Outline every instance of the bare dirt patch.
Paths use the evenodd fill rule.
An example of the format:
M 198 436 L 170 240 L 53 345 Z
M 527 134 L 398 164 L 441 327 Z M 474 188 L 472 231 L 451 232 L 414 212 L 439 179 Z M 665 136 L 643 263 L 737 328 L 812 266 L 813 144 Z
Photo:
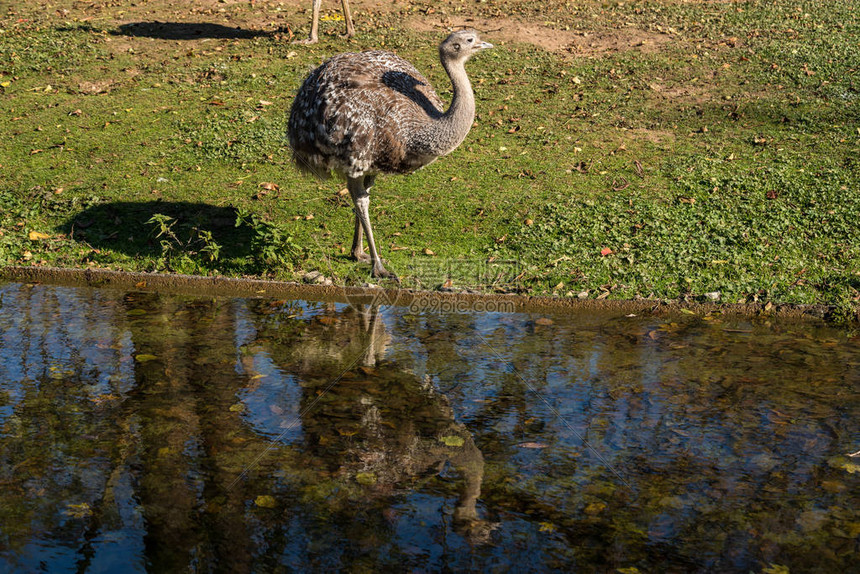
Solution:
M 651 53 L 656 52 L 673 41 L 672 36 L 633 28 L 625 28 L 618 30 L 612 30 L 582 35 L 574 41 L 574 46 L 577 53 L 594 56 L 631 50 L 635 50 L 645 53 Z
M 671 42 L 671 36 L 633 28 L 586 33 L 570 30 L 558 30 L 545 25 L 513 18 L 500 18 L 444 17 L 438 18 L 423 16 L 409 18 L 406 22 L 407 26 L 418 31 L 427 32 L 469 27 L 485 32 L 490 39 L 516 43 L 528 43 L 552 52 L 560 52 L 583 56 L 600 56 L 604 54 L 634 50 L 645 52 L 654 52 Z
M 106 80 L 88 81 L 80 81 L 78 84 L 78 89 L 80 93 L 87 95 L 93 95 L 104 94 L 110 92 L 115 83 L 114 81 L 107 79 Z
M 38 0 L 33 9 L 61 20 L 117 30 L 120 36 L 156 38 L 160 40 L 190 43 L 213 37 L 244 39 L 258 35 L 272 34 L 291 38 L 310 26 L 311 0 L 204 0 L 194 0 L 178 4 L 169 0 L 144 0 L 119 7 L 100 2 L 86 3 L 69 0 L 52 1 Z M 414 11 L 422 2 L 393 2 L 389 0 L 352 0 L 351 5 L 357 27 L 372 26 L 373 15 L 410 15 L 403 21 L 407 27 L 424 32 L 442 32 L 461 27 L 472 27 L 486 33 L 490 41 L 531 44 L 552 52 L 589 57 L 598 57 L 606 54 L 634 50 L 649 52 L 657 51 L 674 40 L 670 35 L 631 27 L 590 31 L 557 29 L 535 19 L 534 15 L 480 16 L 480 7 L 459 7 L 444 1 L 438 4 L 438 12 L 431 9 Z M 323 15 L 340 15 L 340 1 L 328 0 L 323 3 Z M 513 11 L 516 3 L 508 3 Z
M 626 130 L 626 133 L 630 135 L 634 139 L 638 141 L 646 141 L 658 145 L 676 142 L 677 136 L 674 132 L 663 130 L 656 130 L 641 128 L 637 128 L 635 129 Z

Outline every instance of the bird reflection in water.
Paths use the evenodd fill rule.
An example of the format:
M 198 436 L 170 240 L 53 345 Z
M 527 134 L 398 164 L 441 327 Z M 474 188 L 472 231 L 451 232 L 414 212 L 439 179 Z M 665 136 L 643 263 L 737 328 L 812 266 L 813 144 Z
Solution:
M 302 389 L 299 413 L 304 451 L 310 466 L 321 467 L 338 480 L 360 485 L 363 497 L 387 497 L 416 487 L 451 468 L 462 482 L 453 515 L 455 529 L 476 544 L 487 541 L 494 525 L 480 518 L 477 507 L 484 471 L 484 459 L 468 428 L 457 420 L 448 397 L 435 388 L 429 375 L 420 376 L 385 357 L 390 338 L 380 308 L 368 305 L 338 309 L 333 305 L 311 319 L 301 321 L 297 332 L 291 328 L 289 336 L 284 337 L 278 331 L 284 324 L 274 319 L 257 326 L 257 337 L 252 346 L 266 348 L 275 364 L 286 373 L 293 375 Z M 253 373 L 253 355 L 246 354 L 243 364 L 247 373 Z

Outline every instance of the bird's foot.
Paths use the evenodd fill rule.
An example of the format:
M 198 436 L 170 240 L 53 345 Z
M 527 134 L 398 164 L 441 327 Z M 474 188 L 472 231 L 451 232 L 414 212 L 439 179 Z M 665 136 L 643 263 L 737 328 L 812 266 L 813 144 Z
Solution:
M 357 252 L 353 251 L 351 254 L 352 258 L 357 261 L 366 263 L 371 261 L 371 256 L 363 251 Z
M 299 40 L 295 40 L 291 43 L 295 44 L 306 45 L 310 45 L 318 43 L 318 38 L 310 37 L 305 39 Z
M 377 278 L 381 278 L 390 279 L 400 283 L 399 277 L 394 273 L 385 269 L 382 264 L 378 264 L 373 267 L 372 273 L 372 277 Z

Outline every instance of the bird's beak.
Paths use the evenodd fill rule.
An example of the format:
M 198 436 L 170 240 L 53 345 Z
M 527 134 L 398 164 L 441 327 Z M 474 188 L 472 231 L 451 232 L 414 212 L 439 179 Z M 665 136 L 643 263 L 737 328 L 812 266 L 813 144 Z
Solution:
M 478 46 L 481 50 L 493 48 L 494 47 L 493 44 L 486 42 L 482 41 L 480 45 Z

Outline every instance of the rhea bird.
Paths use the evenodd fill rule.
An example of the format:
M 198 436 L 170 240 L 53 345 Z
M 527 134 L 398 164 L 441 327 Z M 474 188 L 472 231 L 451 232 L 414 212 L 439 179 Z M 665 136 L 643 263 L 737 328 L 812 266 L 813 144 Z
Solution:
M 475 114 L 475 97 L 464 65 L 474 54 L 494 46 L 483 41 L 475 30 L 462 30 L 450 34 L 439 46 L 440 60 L 452 83 L 453 97 L 448 110 L 427 80 L 411 63 L 388 51 L 369 51 L 336 55 L 311 72 L 300 88 L 291 109 L 288 130 L 294 161 L 301 170 L 324 178 L 333 172 L 345 178 L 354 205 L 355 223 L 351 255 L 355 260 L 372 262 L 372 277 L 398 278 L 385 268 L 378 254 L 369 217 L 369 192 L 378 173 L 410 173 L 455 150 L 469 133 Z M 364 252 L 362 234 L 366 235 L 370 253 Z

